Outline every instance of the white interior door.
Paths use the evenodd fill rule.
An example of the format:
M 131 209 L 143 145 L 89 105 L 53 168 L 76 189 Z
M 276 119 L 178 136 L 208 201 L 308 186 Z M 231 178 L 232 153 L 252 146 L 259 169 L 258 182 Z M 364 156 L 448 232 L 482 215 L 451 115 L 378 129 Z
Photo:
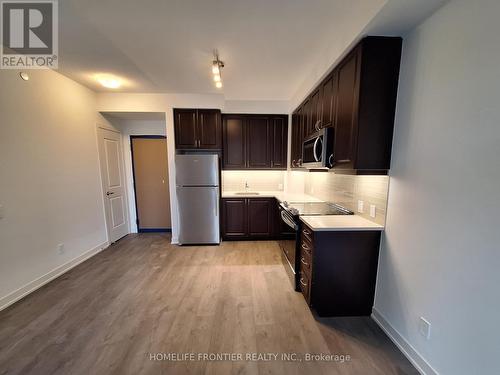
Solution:
M 125 179 L 123 171 L 123 154 L 121 144 L 121 134 L 117 132 L 102 128 L 98 128 L 98 143 L 103 189 L 107 229 L 110 242 L 114 242 L 128 234 L 128 226 L 125 187 Z

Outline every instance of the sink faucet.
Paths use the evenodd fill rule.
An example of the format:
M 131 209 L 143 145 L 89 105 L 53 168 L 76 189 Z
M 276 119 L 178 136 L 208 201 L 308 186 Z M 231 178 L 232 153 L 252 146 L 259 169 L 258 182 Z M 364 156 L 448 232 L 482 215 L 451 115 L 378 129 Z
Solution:
M 249 189 L 248 181 L 245 181 L 245 191 L 247 192 Z

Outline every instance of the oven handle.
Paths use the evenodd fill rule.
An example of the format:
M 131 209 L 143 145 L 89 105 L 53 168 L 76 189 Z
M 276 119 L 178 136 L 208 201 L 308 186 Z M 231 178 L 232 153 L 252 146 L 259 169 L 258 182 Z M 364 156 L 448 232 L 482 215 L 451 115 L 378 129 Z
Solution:
M 280 212 L 282 220 L 290 227 L 296 231 L 298 230 L 298 226 L 297 225 L 289 216 L 285 211 L 286 210 L 281 210 L 281 212 Z

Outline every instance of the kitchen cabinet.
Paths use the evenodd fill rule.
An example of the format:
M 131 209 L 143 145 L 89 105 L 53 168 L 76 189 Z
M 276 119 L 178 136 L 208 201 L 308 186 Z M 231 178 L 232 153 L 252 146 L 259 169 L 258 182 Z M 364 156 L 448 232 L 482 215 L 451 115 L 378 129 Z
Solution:
M 288 134 L 288 118 L 283 116 L 283 117 L 273 117 L 270 130 L 271 158 L 271 168 L 286 169 L 287 160 Z
M 256 239 L 273 239 L 275 235 L 276 203 L 275 198 L 222 198 L 222 235 L 224 239 L 229 240 Z
M 176 149 L 187 150 L 194 150 L 198 149 L 205 150 L 220 150 L 222 147 L 222 138 L 221 115 L 220 110 L 216 109 L 174 109 L 174 128 Z
M 321 83 L 321 89 L 322 93 L 321 98 L 321 103 L 322 107 L 321 112 L 321 117 L 320 128 L 332 126 L 334 125 L 334 118 L 336 111 L 337 98 L 338 84 L 338 75 L 336 69 Z
M 299 107 L 292 115 L 291 132 L 291 168 L 300 168 L 302 160 L 302 143 L 303 139 L 302 120 L 302 112 L 303 108 Z
M 377 269 L 380 239 L 380 231 L 313 231 L 304 224 L 301 228 L 299 254 L 300 259 L 299 278 L 299 287 L 308 304 L 321 316 L 367 316 L 371 315 L 374 298 Z
M 322 107 L 321 94 L 321 90 L 318 88 L 311 94 L 310 99 L 310 121 L 308 130 L 305 136 L 306 138 L 312 135 L 319 130 L 320 123 L 322 118 Z
M 247 198 L 248 212 L 248 236 L 251 238 L 272 238 L 274 234 L 273 218 L 275 199 L 263 198 Z
M 362 39 L 303 102 L 293 113 L 302 119 L 303 129 L 302 139 L 298 131 L 292 131 L 292 161 L 298 157 L 298 146 L 293 150 L 293 144 L 301 144 L 303 139 L 315 132 L 315 124 L 319 127 L 334 127 L 332 166 L 336 172 L 367 174 L 385 174 L 390 167 L 391 151 L 402 42 L 400 37 L 367 37 Z
M 223 116 L 223 169 L 234 169 L 238 170 L 245 169 L 286 169 L 288 124 L 288 115 L 238 115 L 228 114 Z
M 247 140 L 246 144 L 247 148 L 247 168 L 252 169 L 269 169 L 271 166 L 270 148 L 271 149 L 270 135 L 269 118 L 267 117 L 253 116 L 247 118 L 246 122 Z
M 223 169 L 244 169 L 247 167 L 246 148 L 246 134 L 245 119 L 243 116 L 233 115 L 223 115 Z
M 222 226 L 223 230 L 223 238 L 228 239 L 242 239 L 248 237 L 248 213 L 247 198 L 224 198 L 222 201 L 222 218 L 223 222 Z

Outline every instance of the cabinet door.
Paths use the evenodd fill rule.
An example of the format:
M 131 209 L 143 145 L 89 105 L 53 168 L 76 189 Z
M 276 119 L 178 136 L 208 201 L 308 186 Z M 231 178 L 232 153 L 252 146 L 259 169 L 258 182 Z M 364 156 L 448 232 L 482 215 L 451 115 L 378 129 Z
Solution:
M 359 50 L 356 50 L 342 62 L 338 69 L 338 95 L 336 113 L 336 119 L 334 149 L 334 157 L 335 167 L 352 168 L 355 148 L 355 133 L 357 117 L 359 84 L 358 79 L 359 74 L 358 69 Z
M 303 132 L 302 123 L 303 107 L 299 107 L 295 113 L 292 117 L 292 128 L 291 151 L 291 167 L 296 168 L 300 167 L 302 151 Z
M 224 169 L 242 169 L 246 168 L 246 140 L 245 121 L 243 116 L 225 116 L 223 120 L 223 140 L 224 144 L 223 157 L 223 165 Z
M 221 149 L 221 123 L 220 112 L 219 110 L 205 109 L 199 109 L 198 112 L 197 131 L 198 143 L 198 148 L 205 149 Z
M 271 127 L 271 168 L 280 169 L 286 169 L 287 157 L 287 153 L 288 117 L 286 116 L 282 116 L 278 117 L 273 117 Z
M 311 133 L 310 134 L 311 124 L 311 115 L 310 117 L 311 111 L 310 98 L 309 98 L 304 101 L 302 108 L 301 124 L 302 132 L 302 139 L 307 138 Z
M 197 148 L 198 139 L 196 133 L 197 113 L 197 109 L 174 109 L 174 121 L 175 141 L 177 149 L 193 149 Z
M 310 108 L 311 114 L 310 114 L 309 135 L 314 133 L 319 130 L 321 119 L 322 121 L 322 110 L 321 91 L 318 89 L 311 94 L 310 104 Z
M 273 212 L 274 210 L 273 199 L 263 198 L 248 198 L 248 231 L 249 237 L 260 237 L 258 238 L 271 237 L 273 234 Z
M 251 169 L 263 169 L 271 167 L 270 154 L 270 122 L 268 117 L 252 116 L 247 119 L 246 131 L 247 133 L 247 167 Z
M 222 198 L 223 230 L 223 238 L 243 238 L 248 236 L 248 222 L 247 199 L 243 198 Z
M 321 86 L 322 96 L 322 116 L 321 127 L 328 127 L 334 125 L 334 118 L 336 106 L 337 94 L 337 90 L 338 80 L 337 71 L 335 71 L 326 78 L 323 82 Z

